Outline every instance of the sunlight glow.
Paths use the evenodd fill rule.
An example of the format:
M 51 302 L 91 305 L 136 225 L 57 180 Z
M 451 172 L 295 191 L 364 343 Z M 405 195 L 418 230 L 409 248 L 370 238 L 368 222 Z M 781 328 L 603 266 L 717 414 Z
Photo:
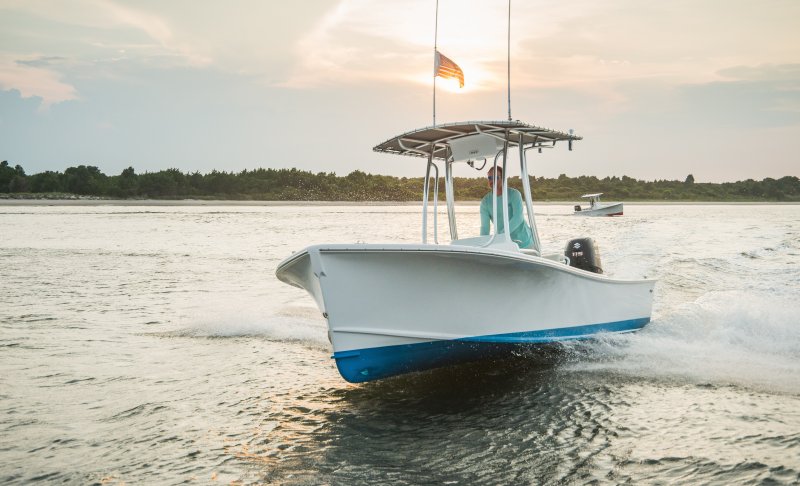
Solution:
M 503 84 L 505 80 L 496 77 L 489 71 L 482 68 L 479 64 L 471 62 L 466 62 L 461 65 L 465 78 L 465 83 L 463 88 L 459 88 L 459 83 L 457 79 L 448 79 L 437 76 L 436 83 L 436 88 L 446 92 L 458 94 L 464 94 L 494 89 Z M 417 84 L 431 86 L 433 81 L 430 71 L 418 71 L 409 76 L 403 76 L 404 80 Z
M 467 86 L 466 82 L 464 88 L 460 88 L 458 80 L 454 78 L 446 78 L 438 77 L 436 81 L 437 84 L 437 88 L 441 88 L 442 90 L 454 93 L 463 93 L 467 90 L 468 84 Z

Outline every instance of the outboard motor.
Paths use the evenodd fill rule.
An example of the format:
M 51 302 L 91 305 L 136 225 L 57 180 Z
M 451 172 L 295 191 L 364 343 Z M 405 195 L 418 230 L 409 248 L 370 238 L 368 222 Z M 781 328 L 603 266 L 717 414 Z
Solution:
M 599 251 L 592 238 L 579 238 L 570 240 L 567 244 L 564 255 L 570 259 L 570 266 L 591 272 L 601 274 L 603 273 Z
M 582 209 L 580 205 L 575 205 L 574 207 L 574 211 L 576 212 L 580 212 Z

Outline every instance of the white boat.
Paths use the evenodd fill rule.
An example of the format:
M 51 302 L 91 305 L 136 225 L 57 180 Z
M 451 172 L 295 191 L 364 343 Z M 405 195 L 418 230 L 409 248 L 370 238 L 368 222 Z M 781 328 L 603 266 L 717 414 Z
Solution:
M 584 208 L 579 205 L 575 205 L 573 214 L 587 216 L 623 216 L 623 202 L 604 204 L 600 202 L 600 196 L 604 193 L 595 193 L 593 194 L 585 194 L 580 197 L 583 198 L 587 198 L 589 203 L 588 207 Z
M 328 334 L 338 370 L 345 380 L 356 383 L 504 354 L 536 344 L 594 337 L 599 333 L 627 332 L 639 329 L 650 322 L 654 281 L 617 279 L 604 275 L 587 239 L 569 241 L 564 252 L 543 255 L 533 210 L 526 152 L 554 146 L 559 141 L 570 146 L 582 137 L 514 121 L 472 121 L 421 128 L 392 138 L 373 148 L 378 152 L 428 158 L 423 190 L 421 243 L 415 244 L 316 244 L 299 251 L 280 263 L 275 273 L 280 280 L 305 290 L 312 296 L 328 325 Z M 503 232 L 478 237 L 458 238 L 453 185 L 453 165 L 493 157 L 495 168 L 502 159 L 503 194 L 508 194 L 507 164 L 510 147 L 518 147 L 524 202 L 533 237 L 532 248 L 522 249 Z M 437 205 L 440 164 L 446 169 L 444 181 L 450 238 L 448 243 L 437 241 Z M 429 236 L 429 198 L 433 193 L 432 242 Z M 508 211 L 504 211 L 504 228 L 509 228 Z

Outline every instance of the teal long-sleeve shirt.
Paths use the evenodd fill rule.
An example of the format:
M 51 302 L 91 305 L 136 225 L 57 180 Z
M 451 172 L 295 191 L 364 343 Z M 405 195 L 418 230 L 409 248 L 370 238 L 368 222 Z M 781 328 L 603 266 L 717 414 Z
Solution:
M 523 218 L 523 204 L 521 195 L 519 191 L 513 188 L 508 188 L 508 194 L 509 194 L 507 207 L 509 212 L 509 224 L 511 228 L 511 239 L 518 243 L 520 248 L 529 248 L 532 244 L 532 233 L 530 228 Z M 498 234 L 504 232 L 504 220 L 502 209 L 504 206 L 504 195 L 497 195 L 497 203 L 498 211 L 492 211 L 492 194 L 490 191 L 481 201 L 480 205 L 481 225 L 480 235 L 488 235 L 490 230 L 490 222 L 495 222 Z M 498 218 L 495 220 L 494 216 L 495 212 L 499 214 Z

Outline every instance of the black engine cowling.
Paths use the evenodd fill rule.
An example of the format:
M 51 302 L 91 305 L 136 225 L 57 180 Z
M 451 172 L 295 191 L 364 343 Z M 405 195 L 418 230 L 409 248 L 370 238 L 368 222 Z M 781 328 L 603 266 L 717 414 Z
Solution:
M 592 238 L 579 238 L 568 241 L 564 254 L 570 259 L 570 266 L 595 273 L 602 274 L 603 272 L 598 248 Z

